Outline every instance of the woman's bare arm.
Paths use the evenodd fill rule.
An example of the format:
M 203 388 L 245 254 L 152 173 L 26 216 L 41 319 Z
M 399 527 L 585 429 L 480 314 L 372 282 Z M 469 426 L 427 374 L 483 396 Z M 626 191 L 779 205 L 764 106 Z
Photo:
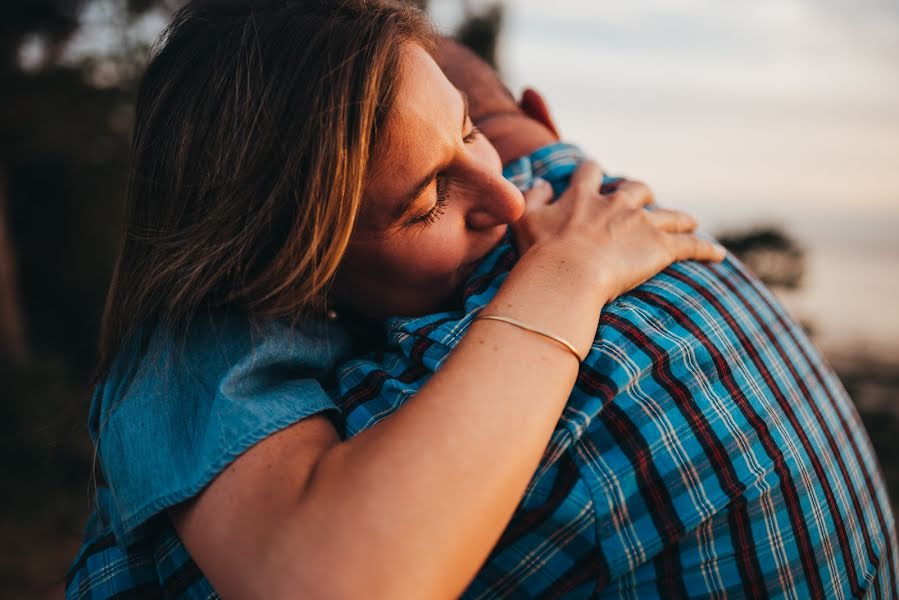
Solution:
M 439 372 L 394 415 L 343 443 L 324 417 L 312 417 L 262 441 L 239 458 L 196 498 L 171 513 L 174 523 L 190 553 L 218 591 L 226 598 L 450 598 L 458 596 L 474 576 L 499 537 L 536 468 L 573 385 L 579 363 L 557 343 L 503 323 L 480 320 L 473 325 Z M 528 216 L 520 231 L 533 243 L 486 310 L 520 319 L 563 336 L 585 352 L 593 338 L 601 306 L 611 297 L 638 284 L 677 258 L 720 259 L 721 250 L 682 232 L 691 228 L 692 221 L 676 212 L 655 217 L 639 209 L 649 193 L 632 187 L 611 200 L 596 195 L 602 173 L 595 164 L 579 168 L 569 192 L 551 206 L 545 185 L 528 195 Z
M 341 444 L 325 418 L 312 417 L 261 443 L 242 456 L 175 520 L 187 547 L 223 597 L 383 598 L 449 598 L 457 596 L 477 571 L 501 533 L 537 465 L 577 374 L 577 362 L 570 353 L 552 342 L 500 323 L 476 322 L 444 366 L 418 394 L 390 418 Z

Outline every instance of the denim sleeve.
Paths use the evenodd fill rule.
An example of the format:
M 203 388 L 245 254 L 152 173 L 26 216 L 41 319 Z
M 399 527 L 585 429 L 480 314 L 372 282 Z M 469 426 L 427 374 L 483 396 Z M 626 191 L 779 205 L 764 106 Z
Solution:
M 240 318 L 230 316 L 192 325 L 185 341 L 158 331 L 152 335 L 144 353 L 120 356 L 109 377 L 96 389 L 92 410 L 91 427 L 104 477 L 110 493 L 104 517 L 120 542 L 127 544 L 139 527 L 155 515 L 196 495 L 236 458 L 261 440 L 311 415 L 338 411 L 319 381 L 349 344 L 342 333 L 326 325 L 296 328 L 276 323 L 256 329 Z

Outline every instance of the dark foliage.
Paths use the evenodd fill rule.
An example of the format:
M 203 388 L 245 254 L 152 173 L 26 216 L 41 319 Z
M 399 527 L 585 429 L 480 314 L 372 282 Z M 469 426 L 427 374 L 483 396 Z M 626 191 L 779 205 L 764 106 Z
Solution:
M 503 20 L 504 11 L 502 4 L 495 4 L 482 13 L 471 15 L 463 22 L 455 36 L 459 41 L 470 48 L 495 68 L 498 68 L 497 57 L 497 43 Z
M 775 226 L 764 226 L 738 232 L 725 233 L 718 236 L 719 241 L 746 264 L 763 281 L 770 286 L 791 289 L 800 288 L 805 270 L 805 254 L 801 246 L 787 233 Z

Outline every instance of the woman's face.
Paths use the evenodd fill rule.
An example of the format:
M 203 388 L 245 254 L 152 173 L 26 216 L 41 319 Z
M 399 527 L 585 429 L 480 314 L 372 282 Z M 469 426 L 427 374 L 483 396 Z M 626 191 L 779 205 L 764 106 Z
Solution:
M 502 177 L 500 159 L 492 145 L 472 127 L 464 95 L 449 82 L 429 54 L 417 44 L 405 46 L 396 101 L 375 154 L 363 203 L 348 249 L 339 268 L 333 291 L 338 303 L 372 317 L 421 314 L 436 311 L 448 304 L 472 270 L 475 263 L 495 246 L 509 225 L 520 217 L 525 207 L 521 193 Z

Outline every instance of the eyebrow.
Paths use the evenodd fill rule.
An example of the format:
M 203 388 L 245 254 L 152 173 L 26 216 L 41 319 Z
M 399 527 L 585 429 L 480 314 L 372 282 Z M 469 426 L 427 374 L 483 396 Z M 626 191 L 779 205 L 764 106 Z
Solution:
M 410 211 L 419 197 L 435 178 L 440 171 L 444 168 L 444 165 L 440 165 L 425 176 L 407 193 L 403 195 L 403 200 L 393 212 L 393 222 L 397 222 Z M 457 89 L 460 95 L 463 105 L 463 117 L 460 130 L 464 131 L 469 118 L 469 100 L 467 94 L 461 90 Z

